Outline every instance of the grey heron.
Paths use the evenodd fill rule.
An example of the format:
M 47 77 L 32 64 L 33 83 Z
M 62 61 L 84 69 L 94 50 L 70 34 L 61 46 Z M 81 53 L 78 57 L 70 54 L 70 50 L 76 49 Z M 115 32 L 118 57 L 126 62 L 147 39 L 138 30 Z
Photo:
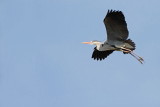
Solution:
M 127 24 L 125 20 L 124 13 L 123 15 L 122 11 L 108 10 L 107 15 L 105 17 L 103 21 L 105 25 L 107 33 L 107 40 L 105 42 L 95 41 L 87 42 L 83 42 L 81 43 L 87 44 L 96 45 L 93 52 L 92 57 L 95 60 L 101 60 L 107 58 L 112 52 L 116 51 L 120 51 L 124 53 L 125 54 L 130 54 L 134 57 L 135 57 L 142 65 L 144 61 L 143 58 L 137 55 L 132 51 L 135 50 L 135 43 L 130 39 L 128 39 L 129 32 L 127 28 Z

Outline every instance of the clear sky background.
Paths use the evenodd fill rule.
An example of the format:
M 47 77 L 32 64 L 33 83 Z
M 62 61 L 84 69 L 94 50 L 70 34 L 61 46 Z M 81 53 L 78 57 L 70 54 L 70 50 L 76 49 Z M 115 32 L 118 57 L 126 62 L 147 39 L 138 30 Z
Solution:
M 0 107 L 160 107 L 160 37 L 160 0 L 0 0 Z M 94 46 L 81 44 L 81 42 L 95 40 L 104 41 L 106 38 L 106 32 L 103 21 L 108 9 L 120 10 L 124 13 L 128 26 L 130 37 L 136 44 L 137 48 L 135 52 L 137 53 L 145 59 L 145 64 L 141 64 L 130 55 L 125 55 L 120 52 L 115 52 L 103 61 L 94 61 L 91 57 Z

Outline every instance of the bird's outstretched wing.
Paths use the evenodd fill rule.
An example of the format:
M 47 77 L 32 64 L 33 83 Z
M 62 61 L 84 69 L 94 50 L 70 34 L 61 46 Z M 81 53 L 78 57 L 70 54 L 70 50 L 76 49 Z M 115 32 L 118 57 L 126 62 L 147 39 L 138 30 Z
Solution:
M 114 51 L 112 50 L 102 51 L 98 51 L 95 46 L 92 56 L 93 59 L 94 57 L 94 60 L 100 60 L 104 59 L 108 56 Z
M 120 11 L 118 11 L 108 10 L 106 17 L 104 18 L 104 22 L 107 32 L 107 40 L 108 42 L 123 41 L 127 39 L 128 37 L 129 32 L 128 31 L 127 26 L 127 22 L 126 24 L 125 18 L 122 12 Z

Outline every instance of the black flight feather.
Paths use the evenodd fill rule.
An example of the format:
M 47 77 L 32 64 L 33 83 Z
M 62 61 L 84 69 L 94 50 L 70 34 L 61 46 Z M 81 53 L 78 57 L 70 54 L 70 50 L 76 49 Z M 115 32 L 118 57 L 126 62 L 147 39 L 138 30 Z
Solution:
M 107 56 L 109 56 L 114 50 L 100 51 L 97 50 L 95 46 L 92 56 L 92 58 L 95 60 L 101 60 L 107 58 Z

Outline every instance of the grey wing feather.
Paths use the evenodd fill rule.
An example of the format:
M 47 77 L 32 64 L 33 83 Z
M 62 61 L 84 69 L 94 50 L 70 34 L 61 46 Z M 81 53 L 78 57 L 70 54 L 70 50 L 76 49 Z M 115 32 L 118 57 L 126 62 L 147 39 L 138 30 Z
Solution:
M 104 18 L 104 22 L 107 32 L 107 41 L 110 42 L 121 41 L 125 41 L 128 37 L 129 33 L 127 28 L 127 24 L 125 20 L 125 18 L 122 12 L 120 11 L 116 11 L 108 10 L 106 17 Z

